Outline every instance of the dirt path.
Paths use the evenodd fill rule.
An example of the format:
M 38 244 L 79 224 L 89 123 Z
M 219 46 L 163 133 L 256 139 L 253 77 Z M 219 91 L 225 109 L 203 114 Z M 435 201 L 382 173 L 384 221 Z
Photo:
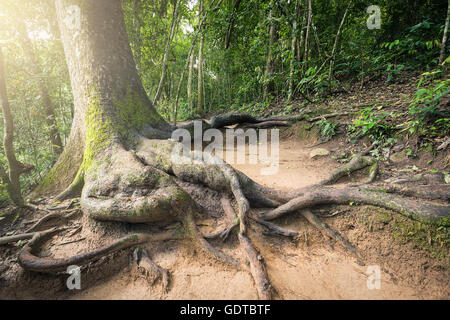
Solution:
M 289 299 L 396 299 L 449 298 L 448 273 L 439 269 L 430 273 L 434 265 L 421 254 L 408 247 L 404 250 L 413 250 L 410 256 L 406 252 L 400 260 L 397 255 L 384 255 L 379 252 L 382 248 L 391 247 L 392 242 L 388 229 L 380 230 L 378 234 L 369 234 L 365 240 L 358 240 L 357 234 L 366 234 L 355 213 L 344 217 L 331 218 L 326 221 L 339 230 L 362 250 L 365 257 L 366 266 L 361 266 L 336 243 L 332 250 L 327 240 L 318 232 L 310 227 L 305 220 L 292 216 L 281 219 L 280 224 L 296 230 L 303 230 L 305 236 L 295 241 L 276 238 L 266 238 L 266 242 L 250 229 L 250 235 L 266 260 L 270 280 L 279 292 L 276 298 Z M 144 278 L 139 278 L 127 267 L 102 284 L 88 288 L 73 296 L 74 299 L 257 299 L 256 291 L 251 277 L 248 273 L 232 269 L 191 248 L 188 243 L 169 242 L 147 247 L 154 261 L 171 272 L 172 280 L 169 292 L 165 293 L 160 282 L 150 287 Z M 326 177 L 329 172 L 339 165 L 329 157 L 310 159 L 309 155 L 310 149 L 305 148 L 311 141 L 300 141 L 295 137 L 280 142 L 280 163 L 279 172 L 274 176 L 264 176 L 260 174 L 261 165 L 234 165 L 255 180 L 268 186 L 287 189 L 301 187 L 317 182 Z M 366 273 L 368 265 L 381 265 L 381 288 L 370 290 L 367 285 L 368 277 Z M 225 244 L 214 243 L 224 251 L 232 255 L 237 253 L 231 249 L 237 245 L 236 241 L 229 241 Z M 423 263 L 422 259 L 430 266 L 423 271 L 417 263 Z M 336 142 L 324 146 L 332 149 Z M 394 272 L 396 264 L 401 271 Z M 206 219 L 203 224 L 208 225 L 210 221 Z

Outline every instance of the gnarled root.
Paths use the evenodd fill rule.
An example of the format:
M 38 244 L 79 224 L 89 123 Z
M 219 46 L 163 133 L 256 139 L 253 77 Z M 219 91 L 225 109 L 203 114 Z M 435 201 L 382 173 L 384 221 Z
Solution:
M 357 251 L 351 243 L 347 240 L 338 232 L 334 230 L 321 220 L 309 210 L 303 210 L 299 212 L 313 225 L 317 228 L 323 233 L 326 234 L 335 240 L 341 242 L 347 250 L 348 249 L 358 260 L 359 264 L 364 265 L 361 257 Z
M 185 222 L 187 232 L 190 237 L 195 240 L 195 241 L 201 248 L 214 257 L 218 260 L 223 262 L 234 267 L 239 268 L 241 264 L 236 260 L 223 252 L 215 248 L 209 243 L 205 239 L 201 232 L 199 231 L 194 219 L 191 211 L 187 216 Z
M 161 278 L 164 291 L 166 292 L 169 290 L 170 280 L 170 275 L 168 271 L 154 263 L 150 258 L 146 250 L 139 246 L 137 246 L 133 253 L 133 258 L 137 265 L 139 269 L 143 270 L 144 273 L 148 282 L 152 285 L 160 278 Z
M 224 228 L 213 233 L 208 235 L 204 235 L 204 238 L 211 239 L 218 238 L 218 237 L 222 239 L 222 241 L 225 241 L 228 237 L 231 231 L 240 224 L 239 220 L 234 213 L 234 212 L 231 207 L 230 201 L 227 195 L 223 195 L 221 199 L 221 203 L 227 217 L 231 222 L 225 227 Z
M 26 270 L 44 273 L 56 273 L 66 271 L 68 266 L 73 265 L 83 266 L 102 257 L 126 248 L 150 241 L 159 241 L 173 239 L 178 239 L 179 235 L 169 232 L 158 234 L 135 234 L 129 235 L 114 241 L 111 243 L 100 247 L 94 250 L 76 255 L 69 258 L 50 259 L 38 257 L 35 253 L 44 242 L 51 236 L 55 234 L 58 230 L 53 230 L 46 232 L 36 233 L 32 240 L 20 251 L 18 260 L 20 265 Z
M 245 251 L 248 260 L 250 264 L 250 271 L 253 277 L 258 293 L 259 298 L 262 300 L 271 300 L 271 286 L 269 281 L 267 275 L 264 265 L 262 261 L 262 257 L 257 251 L 247 236 L 241 232 L 238 235 L 239 240 L 242 247 Z
M 275 209 L 265 212 L 260 218 L 270 220 L 280 217 L 289 212 L 309 208 L 317 205 L 334 204 L 349 204 L 350 202 L 371 205 L 395 211 L 410 218 L 437 219 L 448 216 L 450 212 L 450 206 L 445 205 L 431 204 L 422 201 L 418 201 L 380 191 L 357 187 L 348 187 L 341 189 L 319 186 L 312 186 L 305 189 L 296 197 Z
M 257 250 L 253 245 L 251 241 L 246 234 L 246 230 L 245 223 L 245 215 L 240 218 L 240 230 L 238 234 L 238 238 L 241 246 L 243 248 L 248 260 L 250 267 L 250 272 L 254 280 L 258 293 L 258 295 L 261 300 L 271 300 L 271 286 L 269 281 L 267 275 L 262 259 Z M 230 198 L 224 197 L 222 199 L 222 206 L 227 216 L 231 216 L 235 215 L 229 199 Z
M 328 178 L 321 181 L 318 185 L 328 185 L 332 184 L 336 182 L 341 178 L 355 171 L 365 168 L 365 167 L 374 165 L 377 162 L 374 158 L 360 154 L 353 157 L 351 161 L 335 170 Z M 371 178 L 374 179 L 375 177 Z M 376 176 L 376 171 L 375 174 Z

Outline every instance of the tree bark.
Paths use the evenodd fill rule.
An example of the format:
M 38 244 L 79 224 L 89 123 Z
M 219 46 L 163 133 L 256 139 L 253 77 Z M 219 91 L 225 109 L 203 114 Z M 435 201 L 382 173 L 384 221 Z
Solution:
M 445 53 L 446 47 L 447 37 L 450 20 L 450 0 L 448 2 L 448 8 L 447 13 L 444 30 L 443 37 L 441 45 L 440 55 L 439 62 L 440 66 L 443 62 L 445 57 Z
M 142 65 L 141 49 L 142 45 L 141 36 L 141 24 L 139 14 L 139 12 L 141 8 L 141 0 L 134 0 L 133 7 L 133 13 L 134 15 L 133 20 L 133 24 L 136 34 L 137 39 L 136 44 L 135 52 L 136 56 L 136 64 L 138 68 L 140 72 L 142 68 L 141 63 Z
M 295 19 L 293 23 L 292 30 L 291 49 L 290 70 L 289 82 L 288 101 L 289 102 L 291 101 L 294 93 L 294 87 L 295 65 L 296 50 L 297 36 L 297 23 L 299 7 L 299 0 L 296 0 L 295 13 Z
M 304 48 L 305 46 L 304 52 L 304 56 L 303 60 L 307 63 L 307 62 L 309 58 L 309 45 L 310 33 L 312 18 L 312 5 L 311 0 L 307 0 L 308 9 L 307 22 L 306 32 L 305 39 L 305 43 Z
M 166 45 L 163 58 L 162 64 L 162 68 L 160 81 L 154 98 L 153 103 L 155 105 L 157 104 L 159 99 L 161 95 L 162 89 L 164 85 L 166 77 L 168 65 L 168 58 L 170 50 L 172 40 L 174 36 L 175 31 L 178 19 L 178 14 L 177 16 L 178 10 L 179 2 L 180 1 L 176 0 L 174 6 L 172 20 L 171 29 Z
M 53 193 L 68 187 L 79 192 L 83 184 L 83 178 L 89 169 L 94 159 L 114 144 L 132 145 L 138 135 L 146 135 L 151 132 L 162 137 L 170 136 L 171 127 L 156 111 L 146 94 L 136 69 L 127 35 L 120 0 L 81 1 L 77 0 L 56 0 L 57 15 L 72 86 L 75 108 L 71 131 L 66 147 L 55 165 L 37 191 L 41 193 Z
M 276 24 L 274 20 L 274 2 L 272 2 L 272 7 L 269 14 L 269 41 L 267 59 L 264 77 L 264 95 L 263 97 L 265 102 L 267 100 L 268 96 L 274 89 L 274 82 L 272 78 L 273 71 L 274 67 L 273 56 L 273 46 L 275 42 L 276 35 L 277 33 Z
M 6 186 L 9 195 L 14 204 L 19 206 L 23 206 L 24 202 L 21 196 L 20 181 L 20 172 L 19 164 L 15 156 L 13 144 L 14 128 L 13 120 L 7 95 L 6 80 L 6 75 L 2 49 L 0 45 L 0 103 L 3 115 L 4 129 L 4 137 L 3 141 L 5 153 L 7 158 L 9 169 L 9 176 L 6 172 L 2 165 L 0 163 L 0 177 Z
M 187 92 L 188 106 L 191 111 L 193 110 L 193 101 L 192 90 L 193 74 L 193 70 L 195 55 L 193 50 L 190 54 L 189 59 L 189 71 L 188 75 Z
M 199 32 L 201 33 L 200 38 L 199 48 L 198 61 L 198 90 L 197 92 L 198 94 L 197 109 L 200 116 L 203 115 L 204 110 L 204 106 L 203 83 L 203 52 L 204 42 L 203 27 L 204 26 L 200 25 L 200 30 Z M 199 0 L 199 17 L 203 17 L 203 1 L 205 0 Z
M 242 0 L 236 0 L 231 17 L 229 21 L 226 35 L 225 40 L 225 44 L 224 46 L 226 51 L 228 49 L 231 41 L 232 33 L 233 28 L 236 15 L 237 11 L 239 8 L 241 1 Z
M 330 62 L 328 78 L 329 82 L 330 91 L 331 93 L 331 86 L 332 76 L 335 59 L 337 48 L 340 38 L 342 31 L 343 26 L 345 22 L 348 12 L 353 0 L 350 0 L 347 7 L 340 24 L 337 32 L 330 57 Z

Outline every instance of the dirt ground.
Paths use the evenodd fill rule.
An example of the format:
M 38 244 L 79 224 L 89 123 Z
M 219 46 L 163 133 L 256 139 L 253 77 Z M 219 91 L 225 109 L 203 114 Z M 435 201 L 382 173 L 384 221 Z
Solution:
M 275 299 L 450 299 L 450 280 L 448 266 L 412 244 L 396 241 L 393 236 L 394 219 L 374 219 L 381 209 L 365 206 L 320 208 L 315 212 L 327 214 L 345 211 L 332 217 L 324 218 L 326 222 L 340 232 L 356 246 L 364 258 L 365 266 L 359 265 L 351 255 L 338 243 L 331 242 L 302 218 L 293 214 L 277 221 L 281 226 L 300 231 L 301 237 L 291 240 L 261 235 L 260 227 L 252 224 L 248 233 L 266 261 L 269 279 L 276 289 Z M 170 272 L 171 278 L 169 290 L 165 292 L 160 281 L 150 284 L 131 262 L 132 250 L 127 249 L 92 264 L 81 271 L 81 290 L 68 290 L 65 283 L 69 275 L 41 275 L 23 271 L 15 260 L 20 247 L 16 244 L 0 247 L 0 298 L 5 299 L 245 299 L 257 299 L 257 293 L 251 276 L 248 272 L 236 270 L 217 261 L 195 248 L 189 240 L 145 244 L 153 261 Z M 262 165 L 238 164 L 234 166 L 258 182 L 268 186 L 286 190 L 306 186 L 320 181 L 341 164 L 329 156 L 310 158 L 311 144 L 315 139 L 285 130 L 281 135 L 279 172 L 275 175 L 261 175 Z M 115 223 L 99 224 L 80 217 L 71 221 L 72 226 L 81 226 L 53 238 L 51 246 L 43 247 L 42 256 L 69 256 L 97 246 L 131 230 L 146 230 L 159 227 L 131 226 Z M 183 185 L 205 210 L 196 218 L 202 231 L 207 232 L 215 229 L 224 222 L 219 194 L 198 187 Z M 245 259 L 239 250 L 236 236 L 232 235 L 224 244 L 220 240 L 212 241 L 214 245 L 238 259 Z M 381 289 L 368 288 L 368 266 L 378 266 L 381 272 Z M 337 139 L 320 146 L 336 153 L 342 151 L 343 142 Z M 23 221 L 32 218 L 25 214 Z M 83 240 L 72 243 L 65 243 L 74 240 Z M 384 212 L 385 215 L 396 215 Z

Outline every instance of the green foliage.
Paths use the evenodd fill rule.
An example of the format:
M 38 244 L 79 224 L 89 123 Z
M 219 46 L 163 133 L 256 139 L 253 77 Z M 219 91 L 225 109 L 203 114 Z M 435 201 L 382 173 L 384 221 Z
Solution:
M 444 106 L 441 106 L 442 98 L 446 96 L 450 93 L 450 79 L 446 78 L 440 79 L 438 77 L 443 75 L 443 70 L 433 70 L 435 71 L 423 73 L 418 85 L 418 89 L 414 95 L 410 103 L 410 108 L 409 112 L 412 118 L 404 124 L 400 126 L 411 134 L 427 134 L 432 136 L 439 135 L 446 135 L 450 133 L 450 126 L 448 109 Z
M 352 124 L 348 127 L 348 131 L 351 137 L 359 138 L 367 135 L 374 141 L 385 140 L 390 137 L 394 129 L 389 123 L 387 118 L 391 116 L 388 112 L 375 112 L 375 107 L 368 107 L 370 108 L 365 108 L 359 111 L 357 117 L 353 119 Z
M 212 1 L 205 1 L 207 16 L 204 32 L 204 92 L 205 110 L 208 115 L 234 110 L 247 112 L 257 116 L 279 113 L 290 114 L 307 105 L 306 94 L 311 100 L 323 99 L 337 86 L 347 87 L 378 78 L 392 82 L 399 80 L 405 71 L 425 71 L 412 101 L 408 121 L 400 128 L 411 133 L 438 135 L 449 134 L 449 116 L 442 107 L 443 97 L 448 94 L 449 80 L 445 78 L 446 70 L 432 70 L 436 67 L 447 4 L 443 1 L 381 0 L 376 3 L 381 9 L 382 29 L 370 31 L 366 25 L 367 15 L 366 8 L 373 3 L 367 0 L 353 0 L 338 43 L 331 80 L 328 75 L 331 51 L 347 2 L 319 0 L 312 2 L 314 28 L 310 29 L 308 59 L 304 58 L 306 29 L 304 15 L 306 10 L 304 1 L 299 1 L 300 10 L 296 11 L 296 1 L 253 0 L 241 1 L 239 7 L 235 9 L 236 0 L 217 1 L 210 7 Z M 7 88 L 15 125 L 15 148 L 19 161 L 34 165 L 35 170 L 21 177 L 23 192 L 27 192 L 42 181 L 56 160 L 57 155 L 52 153 L 45 113 L 40 97 L 40 80 L 45 78 L 55 110 L 56 123 L 64 144 L 68 140 L 73 114 L 73 99 L 54 9 L 52 1 L 31 1 L 25 6 L 19 1 L 2 1 L 0 5 L 0 39 L 12 39 L 3 44 L 7 70 Z M 152 101 L 161 76 L 163 56 L 173 16 L 174 1 L 160 0 L 124 0 L 122 4 L 131 47 L 143 85 Z M 193 107 L 189 106 L 187 95 L 188 70 L 183 70 L 199 23 L 197 1 L 179 0 L 179 21 L 169 54 L 166 82 L 157 110 L 167 120 L 172 120 L 179 79 L 184 71 L 184 77 L 178 101 L 178 122 L 198 117 L 197 108 L 198 69 L 195 63 L 192 82 Z M 379 153 L 390 142 L 395 128 L 390 124 L 395 115 L 373 108 L 368 108 L 360 111 L 349 128 L 351 138 L 366 136 L 380 143 Z M 14 22 L 22 18 L 32 34 L 32 43 L 42 69 L 42 74 L 31 74 L 28 61 L 18 40 Z M 267 78 L 265 74 L 269 45 L 268 27 L 274 22 L 277 34 L 271 47 L 273 72 Z M 320 134 L 325 138 L 335 136 L 339 123 L 322 120 L 319 124 Z M 283 99 L 287 98 L 291 76 L 291 62 L 294 67 L 293 74 L 294 96 L 288 107 L 283 105 Z M 263 88 L 268 81 L 273 82 L 270 98 L 264 101 Z M 224 49 L 224 41 L 229 30 L 231 37 L 229 48 Z M 136 124 L 136 114 L 129 112 L 130 124 Z M 293 34 L 298 40 L 295 51 L 291 47 Z M 196 62 L 199 47 L 197 42 L 193 50 Z M 6 165 L 4 154 L 0 153 L 0 161 Z M 281 108 L 271 108 L 276 103 Z M 0 129 L 0 140 L 4 132 Z
M 332 122 L 326 119 L 321 119 L 318 123 L 320 135 L 324 138 L 328 140 L 334 136 L 337 132 L 337 128 L 339 127 L 339 123 L 337 122 Z

